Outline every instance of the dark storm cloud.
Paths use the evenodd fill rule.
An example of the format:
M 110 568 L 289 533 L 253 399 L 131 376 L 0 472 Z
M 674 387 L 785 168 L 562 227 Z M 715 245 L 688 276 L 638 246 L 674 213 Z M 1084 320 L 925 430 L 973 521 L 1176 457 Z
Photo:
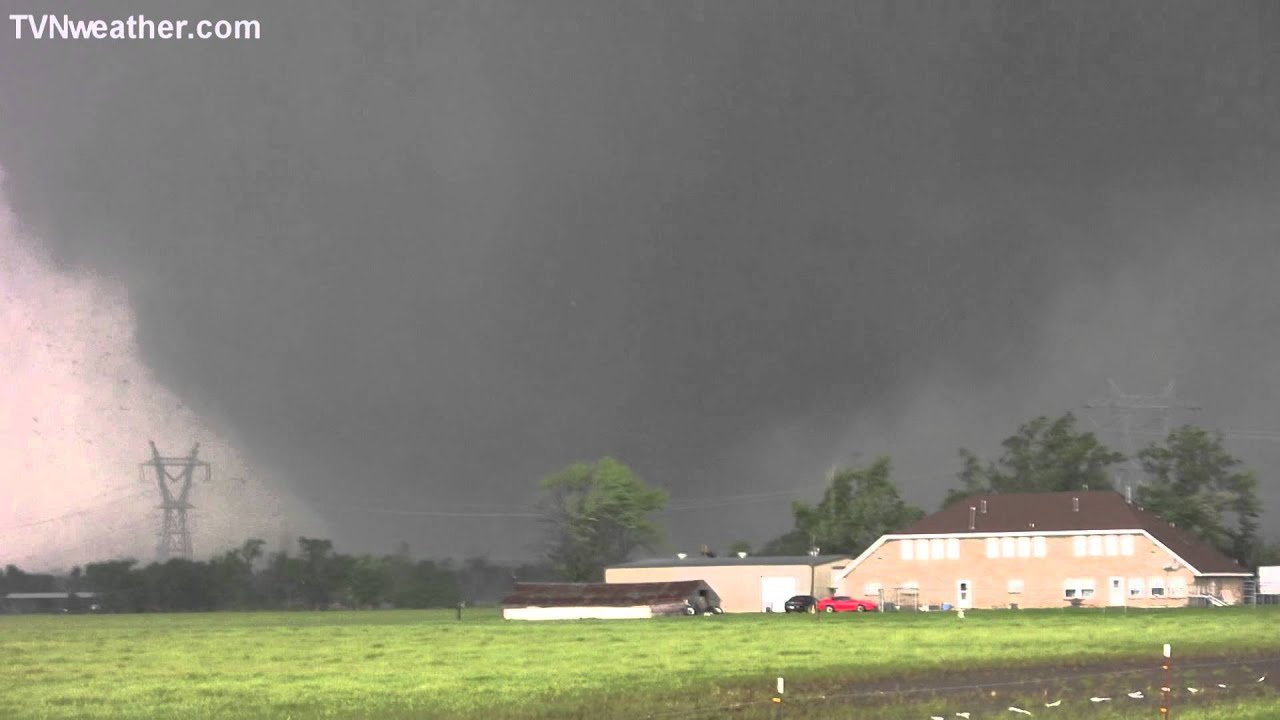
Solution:
M 957 444 L 993 444 L 1026 415 L 1077 408 L 1110 373 L 1160 385 L 1166 372 L 1260 378 L 1258 358 L 1209 363 L 1202 340 L 1230 342 L 1222 316 L 1195 316 L 1190 326 L 1144 333 L 1169 305 L 1132 312 L 1164 279 L 1198 277 L 1169 255 L 1204 254 L 1205 236 L 1170 236 L 1197 222 L 1241 256 L 1267 257 L 1274 217 L 1264 212 L 1276 144 L 1276 17 L 1266 4 L 1132 3 L 1117 7 L 1016 3 L 913 9 L 894 3 L 656 5 L 542 2 L 404 4 L 360 12 L 335 5 L 142 7 L 118 2 L 79 14 L 259 18 L 264 39 L 237 43 L 0 43 L 0 155 L 14 207 L 68 265 L 121 277 L 130 289 L 146 360 L 173 390 L 239 440 L 243 451 L 290 470 L 291 482 L 348 540 L 382 550 L 401 537 L 446 552 L 496 552 L 532 538 L 525 528 L 454 519 L 421 524 L 354 512 L 352 502 L 423 509 L 529 502 L 536 478 L 575 459 L 614 452 L 678 496 L 732 495 L 793 485 L 812 493 L 828 465 L 860 453 L 895 452 L 915 500 L 936 503 Z M 788 522 L 782 506 L 669 516 L 677 539 L 760 537 Z M 1275 301 L 1265 276 L 1235 287 L 1224 270 L 1195 307 L 1245 297 Z M 1267 322 L 1246 303 L 1225 325 Z M 1209 392 L 1229 405 L 1249 394 L 1236 385 Z M 1117 268 L 1133 268 L 1144 291 L 1133 293 Z M 1248 422 L 1280 427 L 1280 418 L 1253 415 Z M 1227 225 L 1247 215 L 1251 230 Z

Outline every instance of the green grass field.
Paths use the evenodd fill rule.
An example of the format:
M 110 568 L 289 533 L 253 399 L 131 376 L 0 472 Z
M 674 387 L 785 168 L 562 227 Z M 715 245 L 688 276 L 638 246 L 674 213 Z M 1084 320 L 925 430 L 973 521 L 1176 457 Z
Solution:
M 893 689 L 1019 678 L 1030 682 L 991 696 L 988 706 L 1038 701 L 1055 692 L 1113 692 L 1118 683 L 1150 682 L 1150 674 L 1117 678 L 1104 673 L 1138 662 L 1157 670 L 1161 644 L 1173 644 L 1179 683 L 1229 681 L 1239 692 L 1214 688 L 1175 714 L 1183 718 L 1280 718 L 1274 680 L 1258 684 L 1249 675 L 1269 657 L 1280 660 L 1280 608 L 1118 612 L 1066 611 L 977 612 L 962 620 L 953 614 L 761 615 L 664 618 L 646 621 L 504 622 L 495 611 L 470 610 L 460 623 L 451 612 L 417 611 L 88 616 L 0 616 L 0 718 L 389 718 L 677 717 L 770 716 L 774 677 L 787 678 L 787 717 L 923 717 L 958 703 Z M 1085 708 L 1098 717 L 1147 717 L 1132 704 Z M 1066 687 L 1053 678 L 1075 673 L 1078 687 Z M 987 692 L 975 689 L 964 702 Z

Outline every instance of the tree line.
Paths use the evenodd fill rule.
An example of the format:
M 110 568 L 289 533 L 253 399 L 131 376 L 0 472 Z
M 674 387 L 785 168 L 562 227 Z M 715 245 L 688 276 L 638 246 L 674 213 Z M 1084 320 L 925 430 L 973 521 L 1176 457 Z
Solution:
M 338 608 L 434 608 L 497 603 L 515 579 L 547 580 L 553 577 L 549 569 L 540 565 L 503 566 L 478 557 L 460 562 L 413 559 L 404 545 L 396 553 L 383 556 L 343 554 L 335 551 L 331 540 L 300 537 L 296 551 L 264 552 L 264 541 L 251 538 L 240 547 L 220 553 L 206 561 L 178 559 L 143 566 L 130 559 L 90 563 L 63 576 L 29 573 L 9 564 L 0 574 L 0 596 L 17 592 L 96 592 L 94 602 L 107 612 L 321 609 Z
M 1117 490 L 1113 478 L 1123 465 L 1135 460 L 1144 477 L 1133 489 L 1133 502 L 1188 531 L 1246 567 L 1280 563 L 1280 545 L 1266 545 L 1259 532 L 1262 510 L 1256 474 L 1225 448 L 1223 435 L 1190 425 L 1179 427 L 1129 458 L 1101 443 L 1094 433 L 1079 428 L 1075 415 L 1068 413 L 1054 419 L 1043 415 L 1023 424 L 1001 444 L 1000 456 L 986 460 L 962 447 L 956 486 L 948 490 L 942 507 L 977 494 L 1098 490 Z M 593 463 L 577 463 L 542 481 L 548 560 L 562 578 L 577 581 L 599 580 L 607 566 L 625 561 L 638 550 L 657 550 L 663 532 L 651 515 L 667 506 L 668 494 L 645 483 L 617 459 L 605 458 Z M 827 488 L 815 504 L 797 501 L 791 507 L 792 529 L 759 547 L 762 555 L 803 555 L 812 552 L 857 556 L 882 535 L 902 530 L 926 515 L 923 509 L 905 503 L 894 480 L 892 459 L 883 456 L 862 467 L 839 467 L 831 474 Z M 751 550 L 749 542 L 737 541 L 728 546 L 730 552 Z

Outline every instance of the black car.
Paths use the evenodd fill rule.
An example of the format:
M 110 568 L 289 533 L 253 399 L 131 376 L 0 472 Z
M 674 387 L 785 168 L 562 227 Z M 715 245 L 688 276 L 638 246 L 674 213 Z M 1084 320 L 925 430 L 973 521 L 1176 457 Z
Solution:
M 798 595 L 790 598 L 784 603 L 785 612 L 789 613 L 794 612 L 812 612 L 817 600 L 815 597 L 808 595 Z

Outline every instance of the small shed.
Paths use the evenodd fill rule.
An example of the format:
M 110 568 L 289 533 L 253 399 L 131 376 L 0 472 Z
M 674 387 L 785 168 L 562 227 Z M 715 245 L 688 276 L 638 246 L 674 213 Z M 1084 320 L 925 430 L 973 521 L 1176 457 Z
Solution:
M 14 592 L 4 595 L 3 609 L 15 613 L 51 613 L 97 611 L 96 593 L 88 592 Z
M 532 620 L 604 619 L 627 619 L 648 618 L 658 615 L 673 615 L 718 612 L 720 601 L 714 590 L 700 579 L 674 582 L 629 583 L 517 583 L 503 602 L 503 616 L 507 619 Z

